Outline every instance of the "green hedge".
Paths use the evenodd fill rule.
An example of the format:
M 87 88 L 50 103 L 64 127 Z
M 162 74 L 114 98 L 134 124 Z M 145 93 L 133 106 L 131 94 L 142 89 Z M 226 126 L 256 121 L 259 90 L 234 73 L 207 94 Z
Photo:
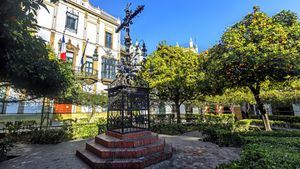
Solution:
M 185 133 L 190 131 L 194 131 L 199 129 L 200 128 L 196 125 L 188 124 L 179 124 L 175 123 L 171 124 L 166 124 L 163 123 L 159 124 L 152 124 L 151 127 L 151 131 L 156 132 L 154 133 L 164 134 L 173 135 L 177 135 Z
M 242 127 L 245 126 L 255 125 L 258 126 L 264 126 L 263 121 L 258 119 L 243 119 L 245 120 L 241 120 L 237 122 L 237 125 Z M 285 122 L 283 121 L 276 121 L 270 120 L 270 125 L 273 127 L 281 127 L 286 128 L 290 126 Z
M 36 129 L 30 133 L 31 139 L 30 137 L 30 142 L 34 144 L 55 144 L 68 140 L 70 137 L 69 133 L 66 130 L 62 129 L 40 129 L 42 130 Z
M 11 137 L 11 142 L 21 142 L 25 143 L 44 144 L 54 144 L 59 143 L 63 141 L 74 139 L 83 138 L 90 138 L 95 136 L 99 134 L 98 132 L 103 133 L 106 131 L 106 119 L 100 118 L 92 123 L 88 123 L 88 119 L 83 119 L 76 122 L 73 120 L 65 120 L 63 125 L 59 127 L 52 127 L 39 129 L 41 128 L 31 121 L 25 122 L 9 122 L 5 123 L 5 130 Z
M 218 168 L 221 169 L 277 169 L 298 169 L 300 166 L 300 154 L 299 149 L 293 146 L 279 146 L 272 144 L 265 143 L 261 143 L 259 144 L 247 144 L 247 145 L 243 147 L 242 155 L 241 156 L 241 160 L 232 162 L 233 163 L 220 165 Z
M 72 123 L 72 124 L 67 126 L 67 130 L 68 130 L 72 139 L 85 138 L 89 138 L 94 137 L 99 134 L 98 132 L 102 133 L 106 131 L 106 119 L 102 118 L 100 118 L 93 123 L 88 123 L 88 120 L 82 120 L 77 123 Z
M 290 126 L 290 128 L 300 129 L 300 123 L 291 123 Z
M 238 147 L 242 146 L 243 142 L 244 142 L 242 138 L 238 132 L 234 132 L 222 129 L 214 130 L 216 129 L 205 129 L 203 132 L 203 133 L 205 136 L 203 140 L 204 141 L 212 142 L 219 145 L 220 146 Z
M 269 115 L 269 120 L 282 121 L 283 121 L 287 123 L 300 123 L 300 116 L 294 116 L 278 115 Z M 253 119 L 259 119 L 259 117 L 255 115 L 250 115 L 250 118 Z
M 235 125 L 235 115 L 231 114 L 224 114 L 216 115 L 210 114 L 206 114 L 203 116 L 199 116 L 198 121 L 197 119 L 197 124 L 200 128 L 200 130 L 205 130 L 209 128 L 212 129 L 220 129 L 233 130 Z
M 246 132 L 242 133 L 225 131 L 220 131 L 220 130 L 213 133 L 209 138 L 209 140 L 222 146 L 230 146 L 234 145 L 243 147 L 240 161 L 235 161 L 229 164 L 224 164 L 217 167 L 220 169 L 245 169 L 254 169 L 258 168 L 265 169 L 295 169 L 300 168 L 300 131 L 291 131 L 255 132 Z

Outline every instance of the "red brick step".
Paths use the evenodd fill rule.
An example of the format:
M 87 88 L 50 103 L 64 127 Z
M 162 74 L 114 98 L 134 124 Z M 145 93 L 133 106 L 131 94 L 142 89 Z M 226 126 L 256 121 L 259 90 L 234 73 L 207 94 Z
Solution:
M 109 148 L 97 143 L 93 142 L 86 143 L 86 150 L 90 151 L 97 155 L 101 158 L 135 158 L 140 157 L 159 152 L 163 151 L 165 145 L 164 140 L 159 140 L 154 143 L 151 144 L 138 147 L 130 148 Z
M 158 135 L 146 135 L 146 136 L 134 139 L 120 139 L 116 138 L 103 134 L 102 134 L 95 137 L 95 142 L 100 144 L 106 147 L 113 148 L 132 148 L 147 145 L 151 144 L 159 140 Z
M 163 151 L 149 155 L 139 158 L 131 158 L 127 159 L 125 158 L 121 159 L 117 158 L 111 159 L 106 159 L 100 158 L 96 155 L 86 150 L 80 151 L 77 150 L 76 155 L 82 159 L 84 161 L 91 167 L 94 169 L 141 169 L 148 166 L 161 161 L 168 159 L 172 157 L 172 147 L 169 145 L 165 145 L 165 147 Z
M 123 134 L 111 131 L 107 131 L 106 134 L 107 135 L 115 138 L 122 139 L 136 139 L 142 137 L 144 137 L 148 135 L 150 135 L 153 133 L 150 131 L 142 131 L 131 133 L 129 133 Z

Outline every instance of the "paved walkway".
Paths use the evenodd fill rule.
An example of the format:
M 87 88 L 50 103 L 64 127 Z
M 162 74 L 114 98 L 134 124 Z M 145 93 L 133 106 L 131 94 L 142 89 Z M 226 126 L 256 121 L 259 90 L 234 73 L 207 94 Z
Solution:
M 174 158 L 146 168 L 149 169 L 192 169 L 196 168 L 211 169 L 215 168 L 219 164 L 228 162 L 239 158 L 240 149 L 234 148 L 221 148 L 216 145 L 211 143 L 198 141 L 200 134 L 196 132 L 190 132 L 192 133 L 187 133 L 181 136 L 160 135 L 161 138 L 165 138 L 167 143 L 172 144 L 175 150 L 173 157 Z M 11 154 L 22 154 L 22 156 L 0 163 L 0 168 L 3 169 L 89 169 L 88 166 L 75 156 L 76 149 L 82 149 L 86 140 L 77 140 L 62 143 L 55 145 L 18 145 Z

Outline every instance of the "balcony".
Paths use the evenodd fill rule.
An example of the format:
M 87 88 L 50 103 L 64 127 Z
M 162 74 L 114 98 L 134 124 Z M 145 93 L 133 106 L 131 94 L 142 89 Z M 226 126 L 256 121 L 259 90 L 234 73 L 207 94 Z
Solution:
M 75 74 L 79 79 L 84 81 L 89 84 L 92 84 L 98 82 L 98 70 L 89 68 L 88 67 L 84 67 L 82 70 L 81 67 L 76 67 L 74 70 Z

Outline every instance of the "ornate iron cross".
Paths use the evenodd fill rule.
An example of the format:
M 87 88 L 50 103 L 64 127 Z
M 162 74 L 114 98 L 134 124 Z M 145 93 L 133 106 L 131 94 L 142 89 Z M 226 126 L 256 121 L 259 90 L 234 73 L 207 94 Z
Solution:
M 132 44 L 131 42 L 130 31 L 130 25 L 133 24 L 133 18 L 143 11 L 144 7 L 144 5 L 142 5 L 138 6 L 136 10 L 133 13 L 133 11 L 129 9 L 131 5 L 131 3 L 128 3 L 125 10 L 126 15 L 121 24 L 116 30 L 116 33 L 120 32 L 121 30 L 125 30 L 126 32 L 124 39 L 125 39 L 125 48 L 126 52 L 125 54 L 125 58 L 121 58 L 121 63 L 119 66 L 119 74 L 117 78 L 120 78 L 123 83 L 125 82 L 128 84 L 129 79 L 135 76 L 134 74 L 135 72 L 135 65 L 132 64 L 132 59 L 133 57 L 130 52 L 130 48 Z

